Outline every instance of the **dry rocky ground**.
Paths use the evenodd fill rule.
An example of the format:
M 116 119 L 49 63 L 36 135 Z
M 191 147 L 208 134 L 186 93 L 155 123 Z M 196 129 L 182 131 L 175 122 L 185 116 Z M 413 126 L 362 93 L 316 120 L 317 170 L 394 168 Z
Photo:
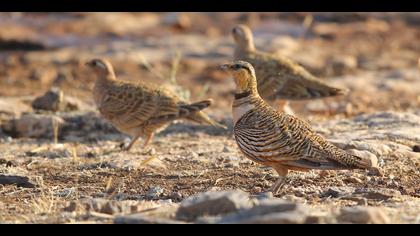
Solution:
M 164 13 L 109 13 L 11 14 L 1 13 L 0 21 L 0 223 L 336 223 L 420 223 L 420 79 L 417 61 L 420 55 L 420 15 L 412 13 L 335 14 L 331 13 L 302 14 L 280 13 L 249 14 L 231 13 L 186 14 Z M 298 115 L 312 124 L 315 129 L 339 147 L 360 155 L 376 155 L 379 159 L 380 173 L 360 171 L 313 171 L 306 173 L 292 172 L 284 190 L 275 196 L 263 192 L 277 179 L 273 170 L 253 163 L 240 155 L 233 138 L 230 110 L 234 85 L 232 81 L 214 70 L 215 66 L 230 60 L 233 44 L 228 32 L 235 23 L 247 23 L 254 28 L 257 48 L 289 56 L 332 84 L 350 89 L 350 93 L 343 97 L 312 101 L 295 101 L 290 104 Z M 92 57 L 107 57 L 112 61 L 120 78 L 168 85 L 193 101 L 209 96 L 216 102 L 207 112 L 230 128 L 225 130 L 185 123 L 175 123 L 155 137 L 154 142 L 144 151 L 139 143 L 129 153 L 118 151 L 122 142 L 129 140 L 100 117 L 95 108 L 90 93 L 94 80 L 83 64 Z

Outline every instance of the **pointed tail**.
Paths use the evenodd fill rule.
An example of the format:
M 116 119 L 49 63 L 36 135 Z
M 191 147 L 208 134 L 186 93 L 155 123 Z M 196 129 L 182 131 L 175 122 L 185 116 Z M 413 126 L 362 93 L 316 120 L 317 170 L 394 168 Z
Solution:
M 187 117 L 185 118 L 187 119 L 195 122 L 201 124 L 205 124 L 210 125 L 215 127 L 225 129 L 226 131 L 227 127 L 224 125 L 223 125 L 212 119 L 205 113 L 201 111 L 197 111 L 199 112 L 194 113 Z
M 195 122 L 199 124 L 206 124 L 211 125 L 215 127 L 226 129 L 227 129 L 227 127 L 217 122 L 212 119 L 205 113 L 202 110 L 208 107 L 212 104 L 212 99 L 207 99 L 209 100 L 205 100 L 195 103 L 183 105 L 180 108 L 180 116 L 181 116 L 188 120 Z
M 210 99 L 206 100 L 190 104 L 186 104 L 180 105 L 179 110 L 179 116 L 184 117 L 202 110 L 208 107 L 212 104 L 212 100 Z

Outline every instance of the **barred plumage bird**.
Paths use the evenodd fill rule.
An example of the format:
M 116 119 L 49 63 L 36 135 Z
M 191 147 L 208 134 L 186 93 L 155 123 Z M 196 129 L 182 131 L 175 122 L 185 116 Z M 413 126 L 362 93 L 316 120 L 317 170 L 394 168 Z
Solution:
M 147 146 L 153 137 L 154 133 L 166 128 L 172 121 L 179 119 L 187 120 L 202 124 L 207 124 L 217 127 L 226 128 L 224 126 L 211 119 L 208 115 L 201 111 L 211 105 L 212 100 L 205 100 L 200 102 L 189 104 L 181 100 L 177 96 L 162 88 L 141 83 L 131 83 L 127 81 L 118 80 L 115 75 L 113 68 L 110 62 L 104 59 L 94 59 L 86 63 L 95 73 L 97 77 L 93 92 L 93 96 L 96 104 L 102 116 L 115 126 L 118 130 L 131 136 L 132 140 L 125 150 L 130 150 L 137 139 L 141 137 L 145 139 L 143 148 Z
M 367 169 L 377 165 L 377 159 L 366 159 L 352 155 L 328 142 L 328 141 L 314 131 L 308 123 L 294 116 L 276 110 L 267 104 L 260 96 L 257 90 L 257 82 L 254 70 L 250 63 L 241 61 L 237 61 L 233 63 L 224 65 L 221 68 L 228 71 L 233 75 L 236 85 L 236 90 L 235 99 L 232 106 L 235 139 L 239 148 L 245 156 L 254 161 L 261 164 L 273 167 L 278 173 L 280 177 L 278 181 L 274 184 L 271 190 L 276 193 L 284 183 L 285 178 L 289 170 L 307 171 L 311 169 L 316 169 L 325 170 L 330 169 L 334 170 L 345 169 Z
M 287 104 L 286 100 L 296 100 L 311 99 L 334 96 L 346 94 L 347 90 L 333 87 L 328 85 L 324 82 L 314 76 L 301 66 L 289 59 L 288 58 L 263 52 L 256 50 L 251 29 L 244 25 L 237 25 L 232 30 L 232 34 L 235 41 L 234 60 L 240 60 L 250 62 L 254 67 L 256 72 L 259 94 L 271 105 L 275 106 L 276 102 L 279 110 L 283 110 Z

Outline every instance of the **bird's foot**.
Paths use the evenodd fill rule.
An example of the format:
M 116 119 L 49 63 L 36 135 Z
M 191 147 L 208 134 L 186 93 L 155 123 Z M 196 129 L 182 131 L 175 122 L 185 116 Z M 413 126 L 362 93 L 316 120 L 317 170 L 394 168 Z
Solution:
M 279 177 L 279 178 L 268 191 L 272 193 L 274 197 L 275 196 L 280 196 L 284 194 L 285 193 L 284 188 L 285 184 L 288 182 L 290 182 L 288 178 L 284 177 Z

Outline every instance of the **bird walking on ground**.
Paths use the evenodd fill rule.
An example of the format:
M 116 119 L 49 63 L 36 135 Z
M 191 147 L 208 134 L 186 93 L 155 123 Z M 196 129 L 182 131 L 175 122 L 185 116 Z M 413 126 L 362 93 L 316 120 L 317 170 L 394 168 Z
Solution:
M 330 86 L 314 76 L 301 66 L 287 58 L 259 51 L 255 47 L 252 32 L 250 28 L 244 25 L 237 25 L 232 30 L 232 34 L 235 41 L 234 60 L 240 60 L 249 62 L 254 66 L 257 78 L 259 95 L 271 105 L 282 111 L 288 109 L 286 100 L 299 100 L 321 98 L 346 94 L 346 90 Z M 291 110 L 287 113 L 293 113 Z
M 306 171 L 311 169 L 326 170 L 357 169 L 369 169 L 377 164 L 377 159 L 367 159 L 352 155 L 328 142 L 326 139 L 319 135 L 312 129 L 308 123 L 296 117 L 277 110 L 267 104 L 260 96 L 257 90 L 257 81 L 253 67 L 249 62 L 238 61 L 221 66 L 222 69 L 231 73 L 234 78 L 236 85 L 236 92 L 234 101 L 232 107 L 234 131 L 236 142 L 239 148 L 245 156 L 253 161 L 263 165 L 270 166 L 276 170 L 280 177 L 270 190 L 276 194 L 284 183 L 289 170 Z
M 224 126 L 211 119 L 208 115 L 201 111 L 211 105 L 212 100 L 206 100 L 190 104 L 183 101 L 175 95 L 164 89 L 141 83 L 131 83 L 127 81 L 118 80 L 115 75 L 113 68 L 110 62 L 104 59 L 93 59 L 85 64 L 93 70 L 97 77 L 93 91 L 93 96 L 96 104 L 102 116 L 115 126 L 118 130 L 131 136 L 132 140 L 124 150 L 130 150 L 134 143 L 141 137 L 145 140 L 143 147 L 146 147 L 152 139 L 155 133 L 167 127 L 172 121 L 180 119 L 192 121 L 199 124 L 205 124 L 225 128 Z

